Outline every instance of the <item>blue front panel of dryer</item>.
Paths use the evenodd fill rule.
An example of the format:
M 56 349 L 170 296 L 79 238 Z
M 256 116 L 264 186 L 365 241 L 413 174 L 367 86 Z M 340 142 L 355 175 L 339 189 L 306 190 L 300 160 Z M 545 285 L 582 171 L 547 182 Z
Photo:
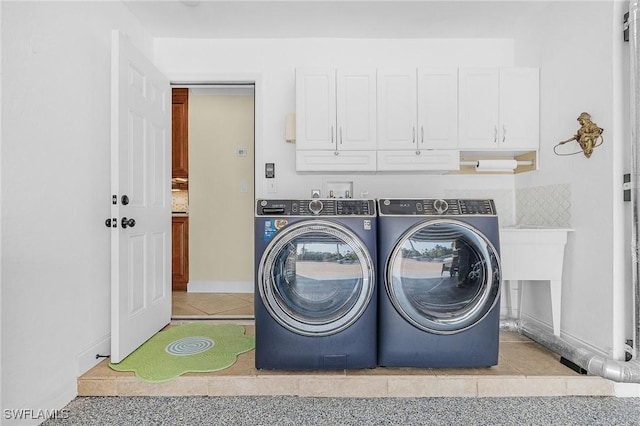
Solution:
M 378 347 L 378 365 L 393 367 L 448 368 L 464 367 L 468 368 L 494 366 L 498 361 L 499 323 L 499 230 L 497 217 L 490 216 L 422 217 L 418 216 L 390 216 L 379 218 L 378 229 L 379 336 Z M 486 239 L 491 261 L 478 262 L 487 265 L 493 263 L 493 269 L 488 272 L 494 285 L 486 288 L 487 295 L 477 294 L 475 298 L 483 301 L 484 309 L 465 306 L 451 309 L 451 318 L 448 317 L 447 304 L 438 299 L 445 293 L 429 288 L 420 297 L 424 298 L 418 302 L 425 306 L 424 312 L 435 312 L 432 323 L 425 315 L 424 321 L 407 319 L 420 310 L 412 310 L 407 307 L 416 296 L 397 297 L 392 294 L 394 289 L 402 288 L 400 284 L 394 283 L 395 287 L 389 284 L 390 279 L 397 280 L 393 273 L 388 273 L 392 256 L 409 256 L 409 248 L 415 250 L 415 254 L 411 260 L 418 268 L 429 262 L 433 265 L 440 266 L 434 259 L 424 253 L 425 243 L 421 249 L 419 236 L 412 240 L 408 238 L 411 229 L 416 232 L 437 223 L 432 233 L 420 231 L 437 242 L 430 245 L 451 246 L 445 242 L 457 227 L 464 230 L 478 231 Z M 443 286 L 448 285 L 447 280 L 455 279 L 450 261 L 439 260 L 444 267 L 433 272 L 435 281 L 440 278 Z M 472 319 L 460 323 L 461 330 L 456 330 L 454 317 L 459 314 Z M 413 276 L 406 280 L 420 282 L 420 276 Z M 405 272 L 408 277 L 413 271 L 408 265 Z M 403 315 L 397 305 L 405 305 Z M 400 241 L 408 241 L 405 247 L 400 247 Z M 431 294 L 435 295 L 433 301 L 428 300 Z M 438 320 L 442 323 L 440 330 Z M 450 301 L 452 307 L 455 301 Z
M 380 366 L 393 367 L 446 368 L 464 368 L 487 367 L 497 365 L 498 361 L 499 331 L 499 309 L 495 309 L 479 323 L 472 328 L 461 333 L 450 335 L 437 335 L 426 332 L 415 327 L 402 318 L 391 304 L 389 298 L 380 298 L 379 311 L 380 318 L 379 335 L 378 362 Z

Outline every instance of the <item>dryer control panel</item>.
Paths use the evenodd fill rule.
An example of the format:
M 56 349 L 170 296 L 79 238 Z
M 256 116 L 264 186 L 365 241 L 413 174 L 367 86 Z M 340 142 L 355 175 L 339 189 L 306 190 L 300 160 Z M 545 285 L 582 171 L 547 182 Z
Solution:
M 289 199 L 287 200 L 257 200 L 256 205 L 256 216 L 309 216 L 313 217 L 320 216 L 376 216 L 376 205 L 375 200 L 355 199 L 316 199 L 294 200 Z
M 389 215 L 424 215 L 428 216 L 451 215 L 496 215 L 496 211 L 494 201 L 489 199 L 378 199 L 379 209 L 380 216 Z

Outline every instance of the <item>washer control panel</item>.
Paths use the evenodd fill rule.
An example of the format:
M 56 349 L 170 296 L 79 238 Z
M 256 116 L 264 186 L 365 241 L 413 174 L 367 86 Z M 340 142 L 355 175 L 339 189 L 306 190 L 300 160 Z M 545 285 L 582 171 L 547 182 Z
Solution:
M 489 199 L 379 199 L 379 215 L 424 215 L 428 216 L 451 215 L 496 215 L 496 210 L 494 201 Z
M 376 205 L 375 200 L 343 199 L 317 199 L 295 200 L 267 200 L 263 199 L 256 202 L 256 215 L 259 216 L 376 216 Z

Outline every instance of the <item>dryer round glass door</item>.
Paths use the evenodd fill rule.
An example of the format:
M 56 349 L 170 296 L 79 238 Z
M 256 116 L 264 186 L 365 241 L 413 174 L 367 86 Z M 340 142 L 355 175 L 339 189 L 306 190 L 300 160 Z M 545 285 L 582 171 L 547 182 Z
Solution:
M 404 234 L 392 251 L 386 266 L 386 290 L 395 308 L 406 320 L 423 330 L 438 334 L 453 334 L 467 329 L 482 320 L 496 304 L 500 294 L 500 282 L 499 261 L 497 252 L 491 243 L 480 231 L 466 224 L 452 220 L 435 220 L 417 225 Z
M 303 335 L 327 335 L 339 332 L 347 328 L 361 316 L 372 298 L 374 287 L 374 265 L 368 250 L 362 241 L 352 232 L 341 224 L 323 220 L 309 220 L 292 225 L 278 234 L 265 250 L 258 269 L 258 286 L 263 303 L 272 317 L 287 329 Z

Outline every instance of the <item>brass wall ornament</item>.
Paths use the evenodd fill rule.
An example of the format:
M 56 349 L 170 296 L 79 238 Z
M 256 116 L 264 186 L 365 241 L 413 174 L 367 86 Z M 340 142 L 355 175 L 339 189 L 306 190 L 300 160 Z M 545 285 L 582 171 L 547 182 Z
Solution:
M 561 156 L 574 155 L 583 152 L 586 157 L 590 158 L 594 149 L 603 143 L 603 139 L 602 134 L 604 130 L 591 121 L 591 115 L 583 111 L 577 119 L 581 126 L 575 135 L 571 138 L 558 143 L 554 148 L 554 153 Z M 559 146 L 575 140 L 578 142 L 582 150 L 570 153 L 558 153 L 555 149 Z

